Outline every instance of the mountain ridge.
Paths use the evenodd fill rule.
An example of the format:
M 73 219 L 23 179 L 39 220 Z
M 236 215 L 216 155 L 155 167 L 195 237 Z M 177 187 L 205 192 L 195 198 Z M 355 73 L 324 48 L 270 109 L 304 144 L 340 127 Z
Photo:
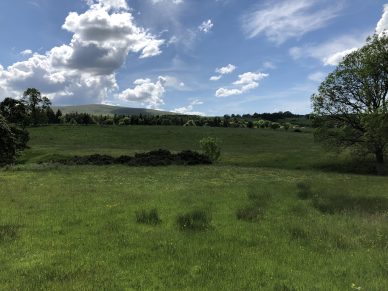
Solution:
M 146 115 L 173 115 L 177 113 L 152 109 L 140 108 L 134 108 L 130 107 L 118 106 L 99 104 L 86 104 L 84 105 L 57 106 L 52 106 L 52 110 L 56 111 L 59 109 L 63 114 L 74 113 L 76 112 L 81 113 L 85 113 L 93 115 L 141 115 L 139 114 Z

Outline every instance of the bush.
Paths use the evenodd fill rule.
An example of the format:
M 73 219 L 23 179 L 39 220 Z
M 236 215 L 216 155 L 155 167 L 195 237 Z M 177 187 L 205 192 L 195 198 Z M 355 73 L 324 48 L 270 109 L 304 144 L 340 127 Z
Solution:
M 208 137 L 201 140 L 200 141 L 200 145 L 202 152 L 203 150 L 204 155 L 208 156 L 211 161 L 214 162 L 218 161 L 220 158 L 221 152 L 221 148 L 217 139 L 216 138 Z
M 15 125 L 10 125 L 10 129 L 11 131 L 14 135 L 16 145 L 16 149 L 19 151 L 21 151 L 27 148 L 28 148 L 27 144 L 29 140 L 29 133 L 27 130 L 23 129 L 20 128 Z
M 280 128 L 281 127 L 279 123 L 273 122 L 271 125 L 271 129 L 276 130 Z
M 126 156 L 124 155 L 117 158 L 110 156 L 97 154 L 86 156 L 76 156 L 65 159 L 53 160 L 56 162 L 67 165 L 102 165 L 119 164 L 131 166 L 165 166 L 174 164 L 177 165 L 190 165 L 211 164 L 210 159 L 205 155 L 195 152 L 189 150 L 174 154 L 167 150 L 161 149 L 144 153 L 138 153 L 133 156 Z
M 15 161 L 17 146 L 16 140 L 14 134 L 13 134 L 11 129 L 4 118 L 0 115 L 0 166 L 1 166 L 13 163 Z
M 159 216 L 158 212 L 156 208 L 155 208 L 148 211 L 144 210 L 140 210 L 136 212 L 136 222 L 141 224 L 156 225 L 161 223 L 162 222 Z
M 188 230 L 197 231 L 209 229 L 211 225 L 211 215 L 207 212 L 204 210 L 194 210 L 184 214 L 178 215 L 177 220 L 176 220 L 178 228 L 181 230 Z

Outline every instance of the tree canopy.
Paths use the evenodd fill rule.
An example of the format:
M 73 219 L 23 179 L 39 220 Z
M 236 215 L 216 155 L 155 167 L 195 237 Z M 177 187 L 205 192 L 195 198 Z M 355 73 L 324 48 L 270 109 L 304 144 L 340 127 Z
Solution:
M 329 145 L 339 148 L 348 148 L 355 149 L 365 154 L 373 154 L 378 164 L 383 164 L 388 144 L 388 102 L 387 98 L 388 88 L 388 36 L 385 34 L 369 37 L 365 46 L 346 56 L 334 71 L 321 83 L 317 94 L 312 95 L 312 102 L 318 126 L 316 133 L 317 139 Z
M 11 129 L 5 119 L 1 114 L 0 117 L 0 166 L 12 163 L 15 159 L 16 153 L 16 141 Z

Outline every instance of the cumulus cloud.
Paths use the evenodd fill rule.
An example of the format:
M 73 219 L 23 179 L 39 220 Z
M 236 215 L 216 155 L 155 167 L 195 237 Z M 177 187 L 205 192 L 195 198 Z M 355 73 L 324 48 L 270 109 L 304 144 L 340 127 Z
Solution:
M 165 91 L 166 78 L 159 76 L 157 81 L 153 83 L 150 79 L 138 79 L 134 81 L 135 88 L 129 88 L 120 93 L 118 96 L 120 99 L 131 102 L 139 103 L 149 108 L 159 108 L 159 106 L 164 104 L 163 98 Z
M 214 25 L 211 20 L 210 18 L 209 20 L 205 21 L 203 21 L 201 25 L 199 25 L 198 29 L 203 32 L 206 33 L 210 32 Z
M 179 4 L 183 3 L 183 0 L 151 0 L 153 4 L 155 4 L 165 2 L 169 2 L 175 4 Z
M 161 53 L 161 47 L 164 41 L 151 34 L 145 29 L 136 25 L 133 17 L 125 0 L 86 0 L 89 7 L 87 11 L 81 14 L 74 12 L 69 13 L 62 27 L 73 34 L 70 43 L 55 47 L 43 54 L 34 54 L 24 61 L 15 63 L 6 69 L 2 68 L 2 87 L 11 96 L 17 96 L 28 87 L 36 87 L 49 97 L 54 99 L 54 102 L 63 104 L 101 102 L 110 94 L 118 89 L 115 76 L 115 72 L 123 65 L 129 52 L 138 53 L 140 58 L 145 58 L 155 56 Z
M 376 34 L 380 35 L 387 31 L 388 29 L 388 4 L 385 4 L 383 9 L 383 13 L 382 17 L 379 21 L 376 27 Z
M 284 0 L 277 3 L 271 1 L 255 10 L 244 15 L 242 20 L 243 24 L 243 29 L 247 36 L 251 38 L 261 35 L 265 35 L 270 41 L 280 44 L 291 38 L 298 38 L 309 32 L 317 30 L 327 25 L 331 19 L 337 16 L 341 7 L 340 2 L 330 5 L 324 0 Z
M 21 55 L 26 56 L 33 54 L 33 51 L 31 49 L 27 49 L 25 50 L 20 52 Z
M 259 85 L 259 81 L 269 76 L 268 74 L 259 72 L 257 73 L 252 72 L 248 72 L 243 74 L 239 75 L 239 79 L 237 81 L 233 82 L 233 85 L 238 85 L 238 88 L 230 88 L 232 89 L 224 88 L 219 88 L 216 92 L 216 97 L 226 97 L 234 95 L 240 95 L 258 87 Z
M 194 111 L 194 107 L 198 105 L 202 105 L 203 103 L 203 102 L 197 99 L 194 100 L 188 105 L 189 106 L 177 108 L 172 110 L 172 112 L 179 113 L 179 114 L 192 115 L 204 115 L 202 112 Z
M 237 67 L 231 64 L 228 64 L 227 66 L 219 68 L 216 68 L 215 72 L 219 74 L 220 75 L 211 76 L 210 79 L 212 81 L 217 81 L 221 79 L 223 75 L 229 74 L 233 73 L 236 69 Z

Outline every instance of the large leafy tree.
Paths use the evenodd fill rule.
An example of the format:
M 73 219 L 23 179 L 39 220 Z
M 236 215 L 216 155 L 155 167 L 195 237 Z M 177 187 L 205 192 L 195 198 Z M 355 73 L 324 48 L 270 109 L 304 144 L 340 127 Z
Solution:
M 380 169 L 384 163 L 384 158 L 388 148 L 388 102 L 387 98 L 388 88 L 388 36 L 384 34 L 369 37 L 365 46 L 346 56 L 334 71 L 322 83 L 319 88 L 318 93 L 312 96 L 312 101 L 318 127 L 316 134 L 317 139 L 327 144 L 342 149 L 347 148 L 356 149 L 358 153 L 373 154 Z
M 17 147 L 16 141 L 13 133 L 5 119 L 1 114 L 0 116 L 0 166 L 1 166 L 12 163 L 15 159 Z
M 46 111 L 49 107 L 50 109 L 51 102 L 47 97 L 43 97 L 38 89 L 34 88 L 29 88 L 23 93 L 23 97 L 22 99 L 28 108 L 30 112 L 31 121 L 33 125 L 36 125 L 40 123 L 43 116 L 46 120 L 47 118 Z M 47 122 L 47 120 L 43 121 Z
M 6 98 L 1 102 L 0 103 L 0 114 L 2 114 L 5 119 L 10 123 L 22 125 L 23 127 L 28 123 L 28 119 L 27 108 L 23 102 L 22 101 L 10 98 Z

